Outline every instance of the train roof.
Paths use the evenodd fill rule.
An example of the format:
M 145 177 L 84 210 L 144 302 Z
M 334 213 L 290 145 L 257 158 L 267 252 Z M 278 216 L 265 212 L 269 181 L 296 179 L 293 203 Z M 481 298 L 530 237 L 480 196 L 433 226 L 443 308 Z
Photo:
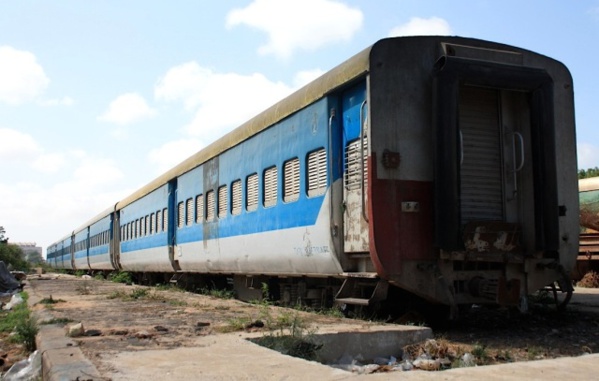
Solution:
M 381 43 L 390 40 L 401 40 L 405 41 L 422 40 L 441 42 L 466 43 L 472 46 L 480 46 L 492 44 L 497 48 L 504 48 L 520 52 L 526 52 L 541 56 L 540 54 L 524 49 L 499 43 L 470 38 L 451 36 L 410 36 L 384 39 L 378 41 L 347 60 L 287 97 L 272 106 L 166 172 L 122 200 L 115 205 L 117 211 L 164 185 L 170 181 L 202 164 L 255 135 L 339 88 L 367 74 L 370 70 L 370 56 L 373 49 Z
M 369 57 L 372 46 L 370 46 L 338 66 L 324 74 L 320 77 L 272 106 L 184 161 L 152 181 L 124 199 L 117 204 L 117 211 L 157 189 L 171 180 L 191 170 L 201 164 L 220 154 L 264 130 L 286 117 L 307 106 L 343 85 L 367 73 L 369 68 Z
M 114 212 L 115 208 L 116 205 L 113 205 L 84 223 L 75 229 L 74 232 L 75 234 L 99 221 L 104 218 L 108 216 L 113 212 Z
M 599 177 L 593 177 L 589 178 L 581 179 L 579 181 L 579 192 L 583 192 L 595 190 L 599 190 Z

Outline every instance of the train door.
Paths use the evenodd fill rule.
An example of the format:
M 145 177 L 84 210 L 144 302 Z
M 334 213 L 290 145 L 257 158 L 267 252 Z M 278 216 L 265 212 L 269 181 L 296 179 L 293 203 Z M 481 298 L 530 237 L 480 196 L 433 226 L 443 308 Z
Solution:
M 167 229 L 168 251 L 169 259 L 174 271 L 180 271 L 181 269 L 175 251 L 177 243 L 177 205 L 177 179 L 174 179 L 168 182 L 168 210 Z
M 368 123 L 367 112 L 366 92 L 365 83 L 353 88 L 343 94 L 342 99 L 342 127 L 343 137 L 342 141 L 344 162 L 343 167 L 343 198 L 344 216 L 343 220 L 344 232 L 344 251 L 349 254 L 369 253 L 369 238 L 367 200 L 368 195 L 367 184 Z
M 89 242 L 90 232 L 90 228 L 89 225 L 86 229 L 85 247 L 85 251 L 86 261 L 88 265 L 88 268 L 91 269 L 90 256 L 90 247 Z
M 532 179 L 529 108 L 526 99 L 526 93 L 488 88 L 469 86 L 461 86 L 458 107 L 458 129 L 460 149 L 459 168 L 461 225 L 465 227 L 465 238 L 467 249 L 479 251 L 512 251 L 522 245 L 530 247 L 533 234 L 532 203 L 523 202 L 531 199 Z M 489 239 L 480 239 L 484 232 Z M 495 236 L 494 232 L 501 232 L 501 236 Z
M 70 253 L 71 269 L 76 269 L 75 262 L 75 236 L 74 231 L 71 236 L 69 251 Z
M 115 207 L 115 212 L 111 213 L 110 220 L 110 239 L 109 252 L 111 265 L 113 269 L 118 270 L 122 269 L 120 262 L 120 247 L 121 237 L 120 216 L 120 210 L 118 213 L 116 210 L 116 205 Z
M 558 215 L 564 215 L 557 202 L 557 178 L 555 156 L 555 126 L 553 104 L 553 82 L 546 70 L 444 56 L 436 63 L 433 87 L 433 102 L 435 133 L 435 236 L 436 246 L 447 252 L 465 249 L 476 251 L 511 251 L 519 249 L 528 254 L 544 250 L 554 256 L 559 247 Z

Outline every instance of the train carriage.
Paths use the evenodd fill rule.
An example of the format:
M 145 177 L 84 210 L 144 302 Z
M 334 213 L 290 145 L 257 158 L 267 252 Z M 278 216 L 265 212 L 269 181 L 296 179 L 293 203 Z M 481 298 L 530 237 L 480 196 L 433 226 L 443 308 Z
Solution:
M 86 271 L 90 269 L 88 260 L 89 250 L 89 225 L 84 226 L 75 230 L 73 237 L 74 247 L 73 245 L 74 260 L 73 264 L 75 268 L 73 269 Z
M 114 268 L 110 252 L 110 244 L 112 236 L 114 208 L 113 206 L 102 213 L 96 218 L 88 222 L 87 227 L 89 233 L 87 263 L 90 270 L 110 270 Z
M 187 274 L 230 274 L 240 295 L 255 297 L 256 284 L 264 281 L 278 288 L 278 296 L 284 300 L 318 304 L 335 296 L 338 303 L 372 306 L 390 298 L 389 290 L 405 290 L 433 303 L 449 307 L 454 317 L 459 306 L 482 302 L 525 307 L 527 295 L 556 281 L 563 292 L 571 293 L 567 275 L 575 263 L 578 249 L 578 200 L 572 78 L 564 65 L 546 56 L 511 46 L 468 38 L 432 36 L 396 38 L 381 40 L 262 113 L 188 159 L 117 204 L 112 218 L 111 259 L 114 268 L 140 272 Z

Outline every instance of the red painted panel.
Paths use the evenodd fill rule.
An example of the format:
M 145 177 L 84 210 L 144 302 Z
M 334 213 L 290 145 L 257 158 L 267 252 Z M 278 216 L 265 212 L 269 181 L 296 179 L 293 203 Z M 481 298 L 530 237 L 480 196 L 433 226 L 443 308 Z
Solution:
M 374 153 L 368 162 L 368 171 L 371 175 L 369 179 L 368 189 L 369 229 L 371 257 L 379 275 L 385 278 L 400 273 L 403 260 L 430 260 L 434 258 L 432 243 L 433 237 L 433 182 L 401 180 L 383 180 L 377 178 L 376 167 L 376 157 Z M 402 212 L 402 202 L 417 202 L 419 206 L 419 212 Z

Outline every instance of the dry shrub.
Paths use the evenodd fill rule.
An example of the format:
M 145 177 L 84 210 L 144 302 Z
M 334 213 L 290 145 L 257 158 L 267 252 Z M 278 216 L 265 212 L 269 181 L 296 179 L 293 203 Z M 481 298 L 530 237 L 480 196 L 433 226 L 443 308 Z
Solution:
M 577 284 L 578 287 L 587 288 L 599 288 L 599 275 L 597 272 L 593 271 L 588 271 L 583 277 Z

